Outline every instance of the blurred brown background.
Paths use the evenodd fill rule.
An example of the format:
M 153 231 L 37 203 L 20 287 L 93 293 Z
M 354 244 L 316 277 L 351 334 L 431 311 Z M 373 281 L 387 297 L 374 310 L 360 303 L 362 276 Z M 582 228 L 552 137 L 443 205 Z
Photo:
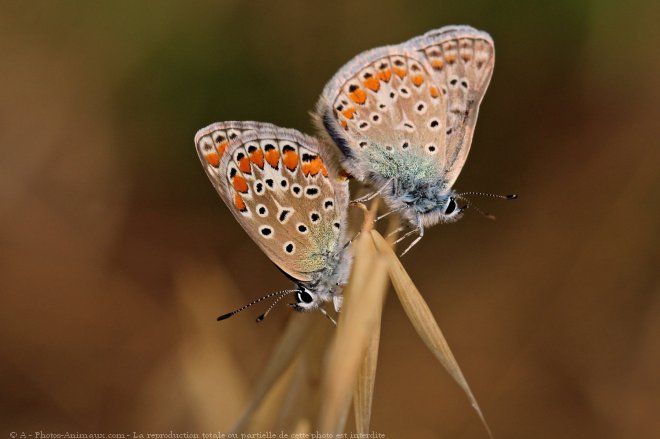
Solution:
M 261 120 L 312 132 L 308 115 L 325 83 L 344 62 L 364 49 L 399 42 L 445 24 L 466 23 L 491 32 L 496 42 L 496 71 L 483 104 L 470 157 L 457 185 L 459 189 L 521 194 L 518 201 L 478 200 L 479 205 L 499 216 L 493 223 L 471 212 L 457 224 L 435 227 L 403 261 L 431 306 L 497 438 L 652 438 L 660 433 L 660 332 L 659 259 L 660 133 L 660 5 L 651 1 L 612 2 L 559 0 L 550 2 L 489 1 L 441 2 L 368 1 L 290 2 L 3 2 L 0 8 L 0 361 L 0 436 L 12 431 L 81 432 L 226 432 L 240 413 L 291 312 L 281 307 L 262 324 L 253 323 L 259 308 L 218 325 L 216 315 L 289 284 L 239 228 L 208 182 L 193 148 L 194 131 L 211 122 L 232 119 Z M 392 294 L 385 310 L 372 427 L 392 438 L 486 438 L 464 395 L 421 343 Z

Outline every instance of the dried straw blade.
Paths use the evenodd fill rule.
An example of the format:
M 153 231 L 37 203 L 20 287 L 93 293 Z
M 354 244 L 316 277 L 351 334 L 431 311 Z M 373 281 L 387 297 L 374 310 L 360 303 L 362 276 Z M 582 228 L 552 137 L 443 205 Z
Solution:
M 354 251 L 355 259 L 349 283 L 344 292 L 344 300 L 343 309 L 338 322 L 337 333 L 329 351 L 324 375 L 321 387 L 323 396 L 319 419 L 318 430 L 323 433 L 332 433 L 337 434 L 343 432 L 359 368 L 363 362 L 366 350 L 380 316 L 386 285 L 384 281 L 379 285 L 374 280 L 374 272 L 387 270 L 378 254 L 368 233 L 363 231 L 354 243 Z
M 381 319 L 384 302 L 381 302 L 381 310 L 377 313 L 378 317 L 377 321 L 373 329 L 363 362 L 359 370 L 353 398 L 356 432 L 360 434 L 369 434 L 376 374 L 381 330 Z M 380 288 L 385 289 L 388 287 L 387 278 L 387 266 L 383 258 L 379 258 L 378 265 L 373 272 L 373 288 Z M 397 230 L 400 224 L 399 218 L 395 216 L 389 221 L 388 232 L 393 232 Z M 391 241 L 392 243 L 396 237 L 395 232 Z
M 232 430 L 238 433 L 244 432 L 252 417 L 264 398 L 273 386 L 287 369 L 303 345 L 303 342 L 308 335 L 315 316 L 296 314 L 292 316 L 284 333 L 265 369 L 256 387 L 253 398 L 249 405 Z
M 235 433 L 240 435 L 265 431 L 272 430 L 274 425 L 276 425 L 281 414 L 281 409 L 291 392 L 291 389 L 296 387 L 294 380 L 297 378 L 296 373 L 301 360 L 298 354 L 292 362 L 282 373 L 266 393 L 244 427 Z
M 315 323 L 311 326 L 309 336 L 305 339 L 303 347 L 297 355 L 294 363 L 295 370 L 286 393 L 279 408 L 278 416 L 272 431 L 295 431 L 296 427 L 303 418 L 309 425 L 316 425 L 316 417 L 318 416 L 321 397 L 320 392 L 321 372 L 325 358 L 325 354 L 336 328 L 330 321 L 319 313 L 313 313 L 311 317 L 315 317 Z
M 378 252 L 385 257 L 388 263 L 389 274 L 398 297 L 406 313 L 418 334 L 448 372 L 464 391 L 488 433 L 491 438 L 493 437 L 491 431 L 473 394 L 441 331 L 428 306 L 407 273 L 391 247 L 377 231 L 372 230 L 371 235 Z
M 353 397 L 356 432 L 362 434 L 368 434 L 370 431 L 370 422 L 372 410 L 372 406 L 380 338 L 380 332 L 382 307 L 381 303 L 381 310 L 378 311 L 378 317 L 372 332 L 366 352 L 362 364 L 359 369 Z M 378 273 L 374 273 L 374 288 L 387 288 L 387 275 L 386 266 L 383 262 L 378 268 Z

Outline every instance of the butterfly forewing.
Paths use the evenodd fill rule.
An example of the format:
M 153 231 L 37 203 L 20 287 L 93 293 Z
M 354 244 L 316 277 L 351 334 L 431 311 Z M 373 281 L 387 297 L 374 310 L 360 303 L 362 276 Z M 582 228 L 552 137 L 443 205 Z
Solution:
M 196 137 L 197 150 L 206 171 L 218 192 L 240 224 L 273 262 L 294 279 L 304 282 L 311 280 L 314 273 L 327 267 L 329 255 L 338 250 L 339 243 L 343 242 L 348 191 L 347 183 L 338 179 L 334 168 L 329 163 L 317 141 L 294 130 L 279 128 L 271 124 L 227 122 L 213 125 L 200 131 Z M 222 141 L 221 135 L 227 137 L 236 132 L 239 134 L 230 139 L 222 152 L 217 147 Z M 215 153 L 221 154 L 217 160 L 208 156 Z
M 470 149 L 480 104 L 485 94 L 493 72 L 495 56 L 492 38 L 487 33 L 465 26 L 453 26 L 431 32 L 411 40 L 404 45 L 423 54 L 433 71 L 434 80 L 440 87 L 439 92 L 444 104 L 446 119 L 444 150 L 445 156 L 443 177 L 449 186 L 453 185 L 464 164 Z
M 319 116 L 324 127 L 343 152 L 348 170 L 359 178 L 367 175 L 375 163 L 375 171 L 389 177 L 396 175 L 403 159 L 394 165 L 391 156 L 410 157 L 413 153 L 420 178 L 443 179 L 447 186 L 452 185 L 461 169 L 468 153 L 479 106 L 487 87 L 493 69 L 494 53 L 492 41 L 487 34 L 465 26 L 453 26 L 433 31 L 402 44 L 374 49 L 357 56 L 339 71 L 326 87 L 318 106 Z

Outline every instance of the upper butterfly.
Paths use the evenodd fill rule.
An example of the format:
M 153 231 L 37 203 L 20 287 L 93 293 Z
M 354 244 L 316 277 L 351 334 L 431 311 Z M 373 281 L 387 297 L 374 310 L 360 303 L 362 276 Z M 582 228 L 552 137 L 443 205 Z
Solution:
M 345 178 L 341 178 L 331 165 L 332 160 L 316 140 L 297 131 L 259 122 L 232 122 L 214 123 L 196 133 L 195 142 L 198 155 L 211 182 L 238 222 L 278 268 L 296 283 L 296 288 L 270 294 L 230 313 L 220 316 L 219 320 L 229 317 L 251 305 L 271 296 L 278 295 L 276 302 L 289 294 L 295 294 L 296 302 L 291 306 L 300 311 L 316 309 L 325 302 L 333 301 L 337 311 L 341 304 L 341 296 L 337 290 L 346 280 L 350 264 L 350 251 L 345 248 L 346 232 L 346 215 L 348 200 L 348 184 Z
M 420 235 L 408 249 L 423 237 L 424 228 L 440 222 L 455 222 L 463 213 L 456 200 L 462 197 L 452 189 L 468 155 L 480 104 L 488 86 L 494 68 L 494 47 L 492 38 L 486 33 L 467 26 L 446 26 L 397 45 L 382 47 L 364 52 L 346 64 L 327 84 L 317 105 L 316 122 L 339 148 L 343 156 L 342 164 L 357 180 L 369 182 L 385 200 L 394 212 L 400 212 Z

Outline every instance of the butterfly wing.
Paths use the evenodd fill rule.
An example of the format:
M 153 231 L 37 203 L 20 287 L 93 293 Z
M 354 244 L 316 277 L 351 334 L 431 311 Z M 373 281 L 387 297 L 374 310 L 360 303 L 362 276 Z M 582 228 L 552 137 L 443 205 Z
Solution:
M 378 162 L 378 154 L 374 155 L 374 149 L 381 149 L 403 157 L 413 154 L 420 159 L 413 163 L 419 178 L 441 178 L 449 188 L 453 185 L 468 155 L 479 106 L 488 86 L 494 66 L 494 48 L 492 39 L 487 33 L 465 26 L 448 26 L 427 33 L 399 45 L 381 47 L 362 53 L 344 66 L 326 86 L 317 107 L 318 122 L 342 152 L 346 168 L 359 179 L 368 178 L 374 170 L 372 163 Z M 406 162 L 401 160 L 395 165 L 400 168 Z
M 207 174 L 217 191 L 239 223 L 262 250 L 282 270 L 297 281 L 306 282 L 314 279 L 314 274 L 326 268 L 329 256 L 338 250 L 345 237 L 348 185 L 345 179 L 341 179 L 317 140 L 295 130 L 279 128 L 274 125 L 255 122 L 223 122 L 214 124 L 199 131 L 195 138 L 198 155 Z

